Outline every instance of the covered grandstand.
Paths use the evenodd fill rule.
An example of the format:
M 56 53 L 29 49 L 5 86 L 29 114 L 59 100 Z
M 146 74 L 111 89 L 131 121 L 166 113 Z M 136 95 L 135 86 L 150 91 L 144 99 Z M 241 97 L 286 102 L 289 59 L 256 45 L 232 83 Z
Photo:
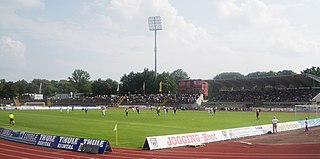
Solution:
M 208 80 L 211 89 L 210 93 L 210 99 L 208 104 L 212 105 L 216 105 L 235 104 L 249 106 L 268 106 L 273 105 L 280 106 L 284 106 L 300 104 L 309 104 L 313 102 L 312 99 L 319 94 L 320 90 L 320 77 L 309 74 L 295 74 L 297 75 L 279 76 L 260 77 L 250 78 L 226 79 L 220 79 Z

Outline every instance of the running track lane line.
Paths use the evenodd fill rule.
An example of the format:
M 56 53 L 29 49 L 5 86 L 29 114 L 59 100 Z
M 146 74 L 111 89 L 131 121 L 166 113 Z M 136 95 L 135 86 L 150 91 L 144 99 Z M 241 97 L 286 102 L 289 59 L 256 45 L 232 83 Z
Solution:
M 175 155 L 170 155 L 171 152 L 176 152 L 174 151 L 169 151 L 171 150 L 165 151 L 161 151 L 163 150 L 157 151 L 144 151 L 125 149 L 114 149 L 115 151 L 114 153 L 117 153 L 117 151 L 121 151 L 132 152 L 136 154 L 138 153 L 138 155 L 149 154 L 148 156 L 150 156 L 150 154 L 153 154 L 152 157 L 161 158 L 165 158 L 165 156 L 169 154 L 171 159 Z M 100 157 L 100 156 L 104 158 L 109 157 L 125 158 L 129 158 L 131 157 L 127 157 L 121 156 L 123 157 L 118 156 L 114 156 L 112 155 L 113 153 L 111 153 L 106 156 L 104 156 L 100 155 L 95 157 Z M 177 153 L 185 153 L 183 152 L 189 153 L 193 153 L 195 155 L 200 155 L 197 152 L 183 151 L 176 150 Z M 204 154 L 203 153 L 210 155 L 210 152 L 200 152 L 200 154 Z M 225 158 L 229 156 L 231 154 L 227 155 L 224 154 L 224 156 L 219 156 Z M 163 153 L 167 154 L 161 157 L 159 154 L 165 154 Z M 214 157 L 215 156 L 211 154 L 210 158 Z M 304 159 L 305 158 L 307 154 L 301 154 L 304 155 Z M 233 154 L 236 155 L 240 155 L 237 153 Z M 83 156 L 76 156 L 81 158 Z M 131 154 L 127 156 L 132 156 L 132 154 Z M 257 158 L 257 156 L 253 156 L 256 158 Z M 68 152 L 66 151 L 61 151 L 64 152 Z M 282 155 L 286 155 L 284 154 L 279 154 Z M 55 149 L 53 150 L 57 150 L 59 149 Z M 247 154 L 245 155 L 249 155 L 251 154 Z M 247 156 L 243 156 L 241 157 L 245 157 Z M 276 157 L 279 158 L 279 157 L 280 156 Z M 293 156 L 289 157 L 292 158 L 292 157 Z M 297 154 L 292 154 L 295 155 Z M 231 156 L 234 157 L 236 156 Z M 309 158 L 311 157 L 310 155 Z M 20 146 L 22 146 L 21 144 Z M 40 152 L 42 152 L 41 150 Z M 153 153 L 157 153 L 155 154 Z M 300 153 L 299 155 L 301 155 Z M 252 157 L 251 155 L 250 157 Z M 134 158 L 136 158 L 135 156 Z M 282 156 L 281 158 L 283 158 Z
M 305 159 L 306 157 L 307 156 L 301 157 L 303 156 L 295 156 L 297 157 L 289 156 L 259 156 L 251 155 L 249 154 L 240 156 L 236 155 L 225 155 L 221 154 L 219 155 L 207 155 L 206 157 L 202 156 L 200 157 L 203 158 L 265 158 L 276 159 L 280 158 L 287 159 L 295 159 L 293 158 L 300 159 Z M 189 154 L 184 154 L 185 156 L 178 157 L 175 155 L 166 156 L 157 154 L 153 155 L 151 156 L 153 157 L 148 157 L 146 158 L 176 158 L 193 159 L 201 156 L 198 155 L 194 156 L 187 155 Z M 138 157 L 121 157 L 115 156 L 114 156 L 110 155 L 110 157 L 125 158 L 131 158 L 133 159 Z M 311 159 L 319 159 L 319 157 L 314 156 L 310 157 L 310 156 L 307 158 Z M 137 156 L 140 158 L 146 157 L 146 156 L 147 155 L 141 155 L 137 154 Z M 123 155 L 129 155 L 127 153 Z M 131 154 L 130 154 L 130 156 L 134 156 Z
M 39 148 L 46 148 L 44 147 L 33 146 L 36 148 L 32 149 L 30 148 L 26 148 L 24 147 L 19 145 L 13 146 L 14 145 L 0 143 L 0 145 L 5 145 L 3 146 L 11 147 L 15 149 L 20 149 L 26 151 L 32 151 L 44 154 L 55 155 L 57 156 L 55 157 L 63 156 L 61 157 L 66 157 L 83 158 L 91 159 L 94 157 L 90 157 L 78 155 L 69 154 L 61 153 L 62 152 L 67 152 L 69 151 L 64 151 L 57 149 L 53 149 L 57 151 L 53 152 L 50 152 L 50 150 L 48 147 L 48 151 L 46 151 L 42 149 L 36 149 Z M 79 153 L 81 154 L 80 151 Z
M 9 154 L 0 153 L 0 158 L 2 156 L 6 156 L 10 157 L 10 159 L 14 158 L 25 159 L 30 159 L 25 157 L 16 156 Z
M 265 155 L 280 156 L 284 155 L 287 156 L 299 156 L 303 157 L 312 156 L 318 156 L 320 159 L 320 154 L 294 154 L 290 153 L 292 154 L 286 153 L 265 153 L 267 152 L 261 153 L 246 153 L 230 152 L 198 152 L 182 151 L 175 150 L 171 151 L 170 150 L 167 152 L 165 153 L 172 152 L 177 153 L 192 154 L 196 154 L 194 155 L 200 154 L 217 155 L 221 154 L 228 155 L 246 155 L 250 154 L 258 156 L 267 156 Z
M 59 158 L 50 156 L 37 154 L 25 152 L 12 150 L 7 149 L 3 148 L 0 148 L 0 150 L 8 151 L 11 152 L 20 154 L 24 154 L 33 156 L 37 156 L 46 158 L 61 159 L 65 159 L 63 158 Z
M 283 156 L 268 154 L 268 156 L 258 156 L 255 154 L 248 154 L 244 153 L 239 156 L 239 154 L 235 154 L 231 155 L 227 153 L 225 154 L 222 153 L 218 154 L 206 154 L 208 155 L 194 154 L 192 155 L 188 153 L 179 154 L 179 158 L 175 152 L 175 155 L 170 155 L 170 153 L 166 152 L 162 152 L 167 154 L 168 155 L 163 155 L 158 153 L 148 154 L 150 155 L 142 154 L 136 154 L 129 152 L 130 153 L 126 153 L 116 152 L 117 156 L 120 155 L 128 156 L 128 157 L 125 158 L 136 158 L 138 157 L 141 158 L 145 157 L 150 158 L 175 158 L 192 159 L 200 157 L 203 158 L 218 158 L 216 157 L 223 158 L 269 158 L 276 159 L 280 158 L 287 159 L 295 159 L 293 158 L 299 159 L 310 158 L 319 159 L 319 156 L 291 156 L 281 155 Z M 112 154 L 109 155 L 109 157 L 117 157 Z M 129 156 L 132 156 L 133 157 L 129 157 Z M 135 157 L 134 156 L 138 156 L 136 157 Z
M 291 154 L 285 151 L 283 153 L 279 152 L 274 153 L 272 152 L 255 153 L 245 152 L 247 153 L 236 152 L 232 153 L 228 152 L 211 152 L 207 149 L 203 152 L 199 149 L 200 151 L 195 152 L 191 150 L 191 152 L 185 149 L 181 150 L 177 149 L 173 150 L 174 149 L 162 150 L 149 151 L 141 152 L 143 151 L 136 149 L 124 148 L 116 147 L 118 148 L 114 148 L 114 152 L 110 153 L 109 156 L 112 157 L 112 156 L 117 157 L 113 154 L 118 153 L 119 156 L 121 153 L 128 156 L 135 156 L 132 154 L 140 154 L 142 158 L 142 156 L 149 157 L 145 155 L 142 154 L 148 154 L 153 156 L 151 157 L 160 158 L 166 158 L 166 155 L 170 155 L 169 158 L 176 157 L 180 153 L 188 155 L 188 157 L 193 156 L 199 157 L 202 155 L 210 155 L 209 158 L 211 158 L 215 156 L 217 157 L 226 158 L 249 158 L 247 157 L 254 158 L 298 158 L 302 159 L 307 158 L 320 158 L 320 154 L 318 153 L 301 153 Z M 172 155 L 173 152 L 176 155 Z M 259 152 L 259 147 L 257 149 Z M 162 154 L 167 154 L 165 155 L 160 155 Z M 128 158 L 130 157 L 125 157 Z
M 112 153 L 123 152 L 129 152 L 133 153 L 142 152 L 146 154 L 157 154 L 162 153 L 167 154 L 171 152 L 175 153 L 176 154 L 180 153 L 184 154 L 193 155 L 214 155 L 221 154 L 226 155 L 246 155 L 251 154 L 257 156 L 267 156 L 265 155 L 279 156 L 283 155 L 288 156 L 304 156 L 302 157 L 311 156 L 318 156 L 320 159 L 320 154 L 306 154 L 298 153 L 294 154 L 290 153 L 265 153 L 267 152 L 261 153 L 250 153 L 232 152 L 204 152 L 198 151 L 200 152 L 186 151 L 172 150 L 170 149 L 162 151 L 163 150 L 149 151 L 134 151 L 117 149 Z

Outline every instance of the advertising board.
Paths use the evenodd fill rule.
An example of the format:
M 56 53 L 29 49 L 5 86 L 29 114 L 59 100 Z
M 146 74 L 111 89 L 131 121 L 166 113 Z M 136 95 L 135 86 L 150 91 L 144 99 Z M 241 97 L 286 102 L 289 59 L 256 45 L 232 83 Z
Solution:
M 47 147 L 67 150 L 84 152 L 93 153 L 97 153 L 102 154 L 106 152 L 104 151 L 112 151 L 110 144 L 108 140 L 102 140 L 83 138 L 72 137 L 62 136 L 48 135 L 44 134 L 32 133 L 23 131 L 1 128 L 0 131 L 0 138 L 12 141 L 28 144 Z

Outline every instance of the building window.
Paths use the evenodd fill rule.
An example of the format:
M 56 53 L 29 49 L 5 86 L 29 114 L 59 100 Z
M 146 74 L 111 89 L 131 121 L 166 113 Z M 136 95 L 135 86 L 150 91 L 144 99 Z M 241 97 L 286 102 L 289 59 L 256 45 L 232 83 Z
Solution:
M 200 89 L 194 89 L 193 92 L 195 94 L 202 93 Z
M 194 85 L 201 85 L 202 83 L 202 81 L 194 81 Z

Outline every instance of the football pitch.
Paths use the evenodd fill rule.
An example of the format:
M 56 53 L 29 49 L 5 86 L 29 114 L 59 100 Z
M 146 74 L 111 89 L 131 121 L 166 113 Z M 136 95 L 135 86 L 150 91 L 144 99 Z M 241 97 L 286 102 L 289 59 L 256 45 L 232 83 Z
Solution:
M 208 131 L 257 125 L 270 124 L 273 116 L 276 116 L 281 122 L 285 122 L 298 120 L 302 120 L 306 117 L 312 118 L 316 118 L 316 113 L 307 113 L 269 112 L 261 112 L 259 121 L 256 119 L 255 112 L 233 112 L 217 111 L 215 115 L 211 115 L 204 111 L 184 111 L 178 110 L 176 116 L 171 109 L 166 116 L 162 110 L 159 117 L 155 110 L 146 110 L 142 109 L 139 114 L 130 110 L 126 117 L 124 109 L 111 108 L 107 110 L 106 116 L 102 116 L 101 110 L 90 110 L 86 113 L 81 110 L 75 110 L 68 113 L 64 109 L 61 113 L 59 110 L 0 110 L 0 127 L 37 133 L 55 135 L 87 138 L 109 140 L 111 146 L 128 147 L 132 147 L 137 148 L 142 147 L 147 136 L 154 136 L 176 134 Z M 15 116 L 15 125 L 12 127 L 9 126 L 9 120 L 8 116 L 11 111 Z M 116 145 L 116 131 L 114 131 L 115 124 L 117 124 L 118 136 L 118 145 Z

